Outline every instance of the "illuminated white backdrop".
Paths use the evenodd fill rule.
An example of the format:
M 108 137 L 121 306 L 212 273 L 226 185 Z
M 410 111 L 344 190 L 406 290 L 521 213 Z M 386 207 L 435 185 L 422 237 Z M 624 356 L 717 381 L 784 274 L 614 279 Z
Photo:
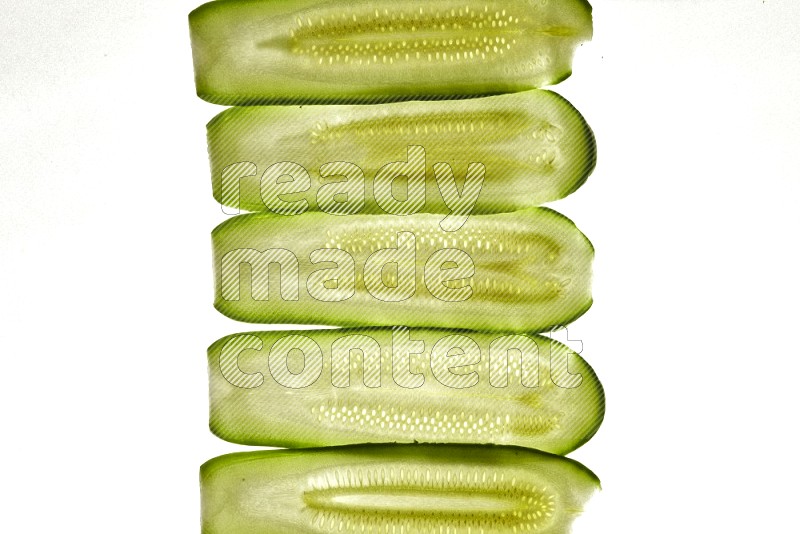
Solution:
M 798 349 L 793 339 L 797 320 L 800 176 L 796 162 L 800 131 L 799 4 L 788 0 L 595 1 L 595 38 L 577 52 L 573 77 L 555 88 L 581 111 L 597 135 L 598 165 L 585 187 L 551 206 L 573 219 L 595 244 L 594 307 L 569 329 L 606 386 L 607 418 L 594 440 L 570 455 L 598 473 L 604 487 L 575 526 L 575 533 L 787 532 L 793 522 L 798 471 L 796 425 Z M 79 529 L 85 532 L 198 532 L 199 526 L 198 465 L 215 455 L 245 448 L 218 441 L 207 429 L 206 346 L 223 335 L 255 328 L 228 320 L 214 311 L 209 231 L 226 217 L 211 198 L 204 123 L 221 109 L 195 98 L 187 19 L 194 2 L 6 2 L 0 26 L 0 213 L 0 336 L 3 358 L 3 473 L 6 529 L 17 533 Z

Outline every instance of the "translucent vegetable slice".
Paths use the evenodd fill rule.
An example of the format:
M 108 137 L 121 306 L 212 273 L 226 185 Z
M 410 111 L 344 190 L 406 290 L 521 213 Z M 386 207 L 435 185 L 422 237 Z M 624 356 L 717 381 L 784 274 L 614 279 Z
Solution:
M 203 99 L 220 104 L 365 101 L 485 94 L 520 91 L 559 82 L 570 75 L 574 49 L 592 36 L 591 6 L 584 0 L 479 1 L 471 0 L 409 0 L 402 2 L 355 0 L 346 3 L 321 0 L 218 0 L 202 5 L 189 15 L 197 92 Z
M 496 331 L 542 331 L 567 323 L 584 313 L 591 305 L 591 266 L 594 252 L 591 244 L 569 219 L 549 209 L 535 208 L 504 214 L 471 216 L 458 231 L 442 231 L 443 215 L 419 214 L 406 216 L 374 215 L 336 216 L 309 212 L 300 216 L 251 214 L 234 217 L 217 227 L 213 233 L 217 309 L 228 316 L 242 321 L 268 323 L 329 324 L 343 326 L 389 326 L 398 325 Z
M 490 334 L 458 330 L 396 329 L 381 328 L 254 332 L 227 336 L 208 348 L 210 387 L 210 427 L 216 435 L 231 442 L 253 445 L 300 447 L 387 442 L 491 443 L 524 446 L 562 455 L 575 449 L 594 435 L 604 416 L 604 394 L 598 378 L 586 361 L 559 342 L 538 335 Z
M 568 459 L 529 449 L 511 447 L 440 445 L 375 445 L 237 453 L 214 458 L 201 467 L 202 517 L 204 534 L 248 534 L 387 533 L 517 533 L 561 534 L 568 532 L 571 523 L 581 512 L 584 504 L 600 486 L 597 477 L 582 465 Z
M 593 133 L 576 109 L 564 99 L 551 91 L 535 90 L 512 94 L 453 101 L 404 102 L 364 106 L 266 106 L 234 107 L 222 112 L 208 124 L 208 143 L 215 199 L 226 205 L 251 211 L 274 211 L 261 189 L 273 187 L 274 169 L 293 161 L 311 175 L 302 198 L 307 199 L 309 210 L 336 213 L 385 213 L 376 197 L 382 170 L 419 153 L 417 167 L 407 166 L 404 172 L 421 175 L 425 190 L 424 212 L 441 213 L 466 209 L 473 213 L 496 213 L 531 207 L 567 196 L 584 182 L 595 166 L 596 150 Z M 332 197 L 338 193 L 349 196 L 344 202 L 336 202 Z

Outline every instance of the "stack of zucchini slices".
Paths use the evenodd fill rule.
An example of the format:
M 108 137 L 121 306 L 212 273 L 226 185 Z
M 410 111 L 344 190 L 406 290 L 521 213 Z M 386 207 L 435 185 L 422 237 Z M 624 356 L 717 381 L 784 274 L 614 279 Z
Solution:
M 592 245 L 567 217 L 539 205 L 568 196 L 586 180 L 595 165 L 595 138 L 580 113 L 562 97 L 541 88 L 569 77 L 574 49 L 592 35 L 591 7 L 584 0 L 452 1 L 215 0 L 189 14 L 197 93 L 207 101 L 231 106 L 207 124 L 214 197 L 234 215 L 213 231 L 216 309 L 235 320 L 274 325 L 270 330 L 229 335 L 208 349 L 211 431 L 229 442 L 286 449 L 229 454 L 210 460 L 201 467 L 203 533 L 564 533 L 600 482 L 589 469 L 563 456 L 592 438 L 604 417 L 604 392 L 591 366 L 567 346 L 540 334 L 573 321 L 591 306 Z M 319 325 L 295 330 L 286 325 Z

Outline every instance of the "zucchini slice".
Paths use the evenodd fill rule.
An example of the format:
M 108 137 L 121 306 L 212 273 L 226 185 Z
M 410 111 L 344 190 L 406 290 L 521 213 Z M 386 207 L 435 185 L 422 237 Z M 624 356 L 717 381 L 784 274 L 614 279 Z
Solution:
M 575 47 L 592 37 L 591 6 L 584 0 L 479 1 L 469 0 L 407 0 L 403 2 L 352 0 L 346 3 L 327 0 L 214 0 L 195 9 L 189 17 L 197 94 L 204 99 L 217 104 L 369 102 L 403 99 L 494 94 L 541 87 L 569 77 Z
M 326 324 L 344 326 L 412 326 L 522 332 L 544 331 L 567 323 L 584 313 L 591 305 L 591 267 L 594 251 L 589 241 L 569 219 L 547 208 L 532 208 L 511 213 L 473 216 L 456 232 L 441 230 L 442 215 L 419 214 L 402 217 L 386 215 L 356 215 L 343 217 L 311 212 L 298 217 L 269 214 L 245 214 L 228 219 L 212 232 L 216 277 L 215 307 L 226 316 L 242 321 L 268 323 Z
M 565 455 L 590 439 L 604 418 L 604 391 L 594 371 L 581 357 L 562 344 L 540 335 L 492 334 L 458 330 L 432 330 L 397 327 L 324 330 L 255 332 L 230 335 L 214 343 L 208 350 L 210 386 L 210 426 L 213 433 L 228 441 L 250 445 L 302 447 L 388 442 L 491 443 L 523 446 Z
M 214 196 L 221 204 L 252 211 L 270 211 L 268 189 L 278 187 L 275 168 L 292 161 L 311 176 L 304 196 L 310 210 L 334 213 L 384 213 L 375 192 L 392 176 L 383 171 L 398 161 L 406 162 L 407 172 L 421 174 L 426 200 L 420 210 L 431 213 L 492 213 L 512 211 L 563 198 L 578 188 L 595 168 L 596 146 L 591 130 L 577 110 L 561 96 L 543 89 L 467 100 L 387 103 L 371 106 L 344 105 L 292 107 L 282 106 L 233 107 L 217 115 L 207 126 Z M 406 161 L 416 152 L 422 157 L 414 169 Z M 337 193 L 348 196 L 346 203 L 332 198 Z
M 202 531 L 206 534 L 313 534 L 337 532 L 348 533 L 515 533 L 562 534 L 568 532 L 571 524 L 600 485 L 597 477 L 584 466 L 567 458 L 516 447 L 448 445 L 363 445 L 319 449 L 262 451 L 228 454 L 210 460 L 201 466 Z

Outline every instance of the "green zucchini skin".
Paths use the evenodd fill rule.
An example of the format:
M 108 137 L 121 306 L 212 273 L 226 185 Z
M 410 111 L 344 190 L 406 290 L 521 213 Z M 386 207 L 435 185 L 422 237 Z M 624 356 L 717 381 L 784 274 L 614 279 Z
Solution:
M 200 468 L 202 511 L 202 533 L 207 534 L 268 534 L 375 533 L 384 532 L 514 533 L 565 534 L 590 498 L 600 487 L 599 479 L 583 465 L 569 459 L 515 446 L 417 445 L 364 445 L 318 449 L 261 451 L 229 454 L 209 460 Z
M 481 333 L 459 330 L 402 329 L 395 337 L 391 328 L 359 328 L 351 329 L 253 332 L 227 336 L 214 343 L 207 352 L 210 383 L 210 428 L 216 436 L 235 443 L 264 446 L 305 447 L 388 442 L 490 443 L 522 446 L 564 455 L 587 441 L 596 432 L 604 416 L 605 399 L 601 383 L 586 361 L 561 343 L 542 336 Z M 303 371 L 288 375 L 287 349 L 297 348 L 304 353 Z M 393 351 L 405 338 L 424 343 L 407 361 L 401 350 Z M 511 346 L 520 351 L 530 348 L 520 359 L 515 351 L 508 360 L 505 356 Z M 454 361 L 445 356 L 456 349 L 467 356 Z M 347 356 L 353 346 L 357 352 Z
M 224 105 L 351 102 L 356 103 L 482 95 L 521 91 L 557 83 L 570 75 L 573 55 L 578 45 L 592 38 L 592 9 L 585 0 L 560 0 L 496 1 L 409 0 L 402 3 L 370 0 L 355 0 L 345 3 L 320 0 L 216 0 L 196 8 L 189 17 L 197 94 L 207 101 Z
M 365 106 L 351 105 L 307 106 L 258 106 L 229 108 L 215 117 L 206 127 L 214 196 L 221 204 L 249 211 L 271 211 L 262 197 L 261 186 L 266 169 L 279 162 L 295 162 L 307 170 L 312 178 L 305 196 L 310 211 L 331 211 L 330 207 L 320 206 L 318 199 L 321 185 L 342 179 L 339 175 L 323 176 L 324 165 L 342 161 L 356 165 L 362 174 L 351 179 L 362 182 L 363 206 L 356 208 L 363 213 L 385 213 L 375 200 L 373 181 L 382 167 L 395 161 L 407 161 L 409 145 L 424 148 L 426 201 L 422 211 L 433 213 L 450 213 L 438 183 L 442 174 L 439 164 L 446 163 L 458 179 L 463 181 L 471 164 L 482 164 L 484 179 L 471 213 L 496 213 L 513 211 L 563 198 L 579 188 L 592 172 L 596 161 L 596 144 L 591 130 L 577 110 L 561 96 L 547 90 L 532 90 L 518 93 L 463 100 L 401 102 Z M 236 166 L 252 164 L 245 172 L 233 173 Z
M 567 217 L 547 208 L 532 208 L 511 213 L 473 216 L 455 233 L 441 230 L 442 215 L 418 214 L 408 216 L 372 215 L 336 216 L 311 212 L 298 216 L 249 214 L 232 217 L 212 231 L 216 289 L 215 306 L 221 313 L 236 320 L 263 323 L 353 326 L 391 326 L 399 324 L 411 327 L 457 328 L 484 331 L 542 332 L 574 320 L 591 306 L 591 267 L 594 251 L 590 242 Z

